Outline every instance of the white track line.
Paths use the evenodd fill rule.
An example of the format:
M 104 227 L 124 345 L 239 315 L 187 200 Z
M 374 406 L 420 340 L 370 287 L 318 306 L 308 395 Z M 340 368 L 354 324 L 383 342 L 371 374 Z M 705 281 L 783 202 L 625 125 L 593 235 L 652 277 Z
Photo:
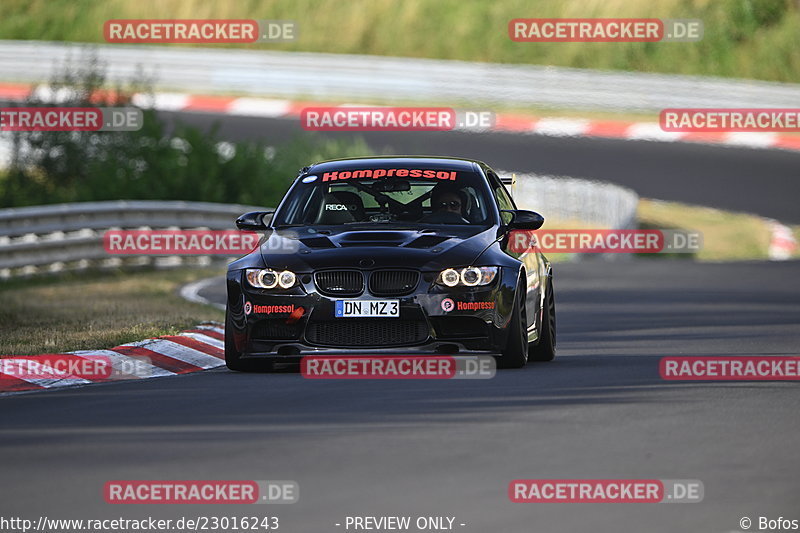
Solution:
M 211 305 L 220 309 L 225 309 L 225 305 L 212 302 L 204 297 L 200 296 L 199 292 L 212 284 L 217 278 L 209 278 L 190 283 L 184 286 L 180 290 L 180 295 L 185 299 L 197 303 Z

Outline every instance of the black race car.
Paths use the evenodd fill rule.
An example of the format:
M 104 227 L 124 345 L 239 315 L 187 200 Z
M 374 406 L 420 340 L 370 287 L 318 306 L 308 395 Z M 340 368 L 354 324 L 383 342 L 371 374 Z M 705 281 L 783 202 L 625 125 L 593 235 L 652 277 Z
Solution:
M 538 251 L 527 248 L 515 253 L 508 246 L 512 230 L 537 230 L 545 220 L 535 212 L 518 210 L 498 175 L 483 162 L 462 159 L 427 157 L 376 157 L 326 161 L 303 168 L 271 218 L 269 212 L 244 213 L 237 221 L 239 229 L 265 232 L 258 249 L 228 265 L 225 343 L 226 366 L 234 371 L 265 367 L 256 363 L 296 363 L 305 355 L 495 355 L 500 367 L 519 368 L 529 361 L 552 361 L 556 347 L 556 322 L 551 263 Z

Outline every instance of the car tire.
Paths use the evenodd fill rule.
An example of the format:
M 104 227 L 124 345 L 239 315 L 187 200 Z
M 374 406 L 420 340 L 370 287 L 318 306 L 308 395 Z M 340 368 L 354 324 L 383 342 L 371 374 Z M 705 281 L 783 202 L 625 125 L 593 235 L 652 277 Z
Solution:
M 528 361 L 543 362 L 552 361 L 556 355 L 556 319 L 554 290 L 552 278 L 550 278 L 545 299 L 545 304 L 542 316 L 541 332 L 538 342 L 529 347 Z
M 503 351 L 502 356 L 497 359 L 498 368 L 510 369 L 513 368 L 521 368 L 525 366 L 528 354 L 527 329 L 527 321 L 524 301 L 526 294 L 525 288 L 522 285 L 518 287 L 514 305 L 512 309 L 511 322 L 506 347 Z
M 225 325 L 224 352 L 226 365 L 229 370 L 238 371 L 247 371 L 246 365 L 241 360 L 241 353 L 236 350 L 234 341 L 233 340 L 233 328 L 231 319 L 228 311 L 226 307 Z

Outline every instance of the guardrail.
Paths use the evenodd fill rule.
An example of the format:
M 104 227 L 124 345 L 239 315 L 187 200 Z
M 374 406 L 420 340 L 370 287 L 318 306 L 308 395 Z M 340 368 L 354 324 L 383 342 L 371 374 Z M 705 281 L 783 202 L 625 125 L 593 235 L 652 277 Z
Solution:
M 198 229 L 221 230 L 235 229 L 234 220 L 244 212 L 266 209 L 262 207 L 230 204 L 172 201 L 110 201 L 50 205 L 5 209 L 0 210 L 0 279 L 13 277 L 96 267 L 147 266 L 208 265 L 211 261 L 211 256 L 183 256 L 109 255 L 103 247 L 103 233 L 110 229 Z
M 267 208 L 247 205 L 172 201 L 109 201 L 48 205 L 0 210 L 0 279 L 82 269 L 148 266 L 209 265 L 214 258 L 227 259 L 220 256 L 189 256 L 109 255 L 103 247 L 103 234 L 109 229 L 201 229 L 218 230 L 235 229 L 234 220 L 242 213 Z M 520 207 L 538 211 L 547 219 L 585 224 L 592 227 L 619 228 L 635 228 L 638 197 L 633 191 L 616 185 L 573 178 L 519 174 L 512 192 Z
M 563 176 L 555 176 L 531 174 L 518 174 L 512 190 L 515 201 L 520 208 L 534 210 L 543 215 L 545 219 L 562 223 L 584 225 L 588 227 L 618 229 L 635 229 L 637 224 L 637 209 L 639 197 L 633 190 L 617 185 L 600 181 L 593 181 Z M 503 170 L 502 174 L 512 174 Z
M 166 47 L 134 45 L 88 45 L 31 41 L 0 41 L 0 80 L 36 83 L 48 82 L 68 59 L 76 59 L 83 48 L 91 48 L 106 65 L 109 82 L 125 82 L 142 77 L 138 67 L 155 78 L 160 89 L 171 90 L 337 100 L 352 98 L 403 101 L 447 102 L 451 105 L 488 104 L 523 105 L 592 110 L 651 112 L 665 108 L 740 107 L 795 107 L 800 98 L 800 85 L 769 82 L 706 77 L 606 71 L 557 67 L 355 55 L 266 51 L 256 50 Z

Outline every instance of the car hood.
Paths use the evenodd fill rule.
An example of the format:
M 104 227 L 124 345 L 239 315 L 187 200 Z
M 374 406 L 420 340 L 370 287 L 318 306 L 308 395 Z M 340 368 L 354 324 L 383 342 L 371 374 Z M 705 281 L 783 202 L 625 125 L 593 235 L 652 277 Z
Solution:
M 266 266 L 277 269 L 286 269 L 301 273 L 330 268 L 412 268 L 428 271 L 436 271 L 449 267 L 470 265 L 496 240 L 496 232 L 490 227 L 458 226 L 414 229 L 402 228 L 355 228 L 344 226 L 328 227 L 323 228 L 296 228 L 276 230 L 266 236 L 261 245 L 261 254 Z

